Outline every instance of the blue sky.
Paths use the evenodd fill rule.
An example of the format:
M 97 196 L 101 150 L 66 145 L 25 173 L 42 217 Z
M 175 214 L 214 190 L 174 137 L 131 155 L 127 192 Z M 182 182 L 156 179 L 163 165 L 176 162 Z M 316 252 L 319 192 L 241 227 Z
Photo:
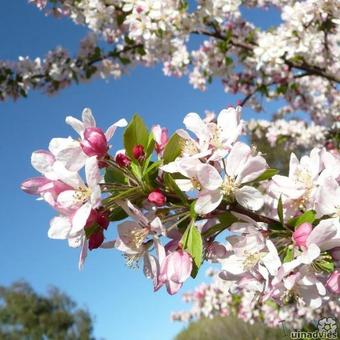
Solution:
M 237 98 L 226 95 L 219 82 L 215 81 L 205 93 L 193 90 L 186 79 L 165 78 L 158 66 L 152 69 L 137 68 L 120 80 L 107 82 L 100 80 L 69 88 L 52 97 L 31 91 L 27 99 L 21 99 L 16 102 L 0 102 L 1 123 L 0 128 L 1 141 L 0 146 L 1 163 L 0 172 L 1 183 L 0 214 L 1 235 L 0 242 L 0 284 L 8 284 L 18 279 L 25 279 L 42 293 L 50 283 L 69 293 L 81 306 L 87 306 L 95 318 L 95 336 L 107 339 L 149 340 L 170 339 L 184 326 L 170 321 L 170 312 L 187 307 L 181 301 L 181 294 L 170 297 L 164 290 L 153 294 L 151 282 L 145 279 L 141 270 L 128 270 L 119 252 L 99 250 L 91 253 L 82 272 L 77 270 L 78 250 L 68 248 L 66 242 L 47 239 L 48 224 L 54 213 L 48 206 L 21 192 L 19 187 L 22 180 L 36 175 L 30 164 L 30 155 L 33 150 L 46 148 L 51 137 L 65 137 L 73 134 L 73 130 L 64 123 L 65 115 L 79 116 L 84 107 L 92 108 L 99 126 L 105 127 L 123 116 L 128 119 L 136 112 L 143 116 L 149 126 L 158 123 L 172 131 L 179 127 L 185 114 L 192 111 L 203 114 L 206 108 L 217 111 L 229 105 L 235 105 Z M 65 19 L 61 20 L 46 17 L 33 6 L 27 4 L 26 0 L 12 0 L 3 2 L 0 14 L 0 33 L 3 38 L 0 59 L 14 59 L 20 55 L 33 57 L 42 56 L 51 48 L 61 45 L 73 51 L 77 48 L 79 39 L 85 35 L 86 30 Z M 278 20 L 278 14 L 271 12 L 251 11 L 246 13 L 255 23 L 270 27 Z M 183 292 L 197 285 L 204 278 L 203 270 L 197 281 L 190 280 L 184 287 Z M 121 133 L 117 133 L 112 140 L 113 149 L 121 147 Z M 244 119 L 253 117 L 251 110 L 245 110 Z M 115 226 L 111 225 L 109 234 L 113 235 Z M 270 106 L 267 114 L 276 107 Z

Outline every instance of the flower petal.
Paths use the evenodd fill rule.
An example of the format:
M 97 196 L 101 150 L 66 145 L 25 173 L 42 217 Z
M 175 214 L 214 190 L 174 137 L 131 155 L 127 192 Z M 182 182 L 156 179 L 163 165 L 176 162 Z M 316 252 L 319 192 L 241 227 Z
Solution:
M 236 142 L 238 143 L 235 143 L 230 152 L 227 158 L 226 163 L 226 169 L 228 176 L 236 177 L 241 171 L 248 158 L 251 153 L 251 150 L 249 146 L 244 143 L 240 142 Z
M 88 218 L 90 214 L 92 208 L 90 203 L 85 203 L 87 204 L 82 205 L 76 212 L 72 219 L 72 226 L 71 235 L 75 235 L 84 229 L 85 226 Z
M 65 120 L 65 122 L 69 125 L 82 137 L 83 136 L 84 128 L 85 130 L 83 122 L 71 116 L 67 116 Z
M 84 126 L 84 128 L 92 127 L 96 127 L 96 122 L 92 113 L 91 109 L 87 108 L 85 108 L 82 113 L 82 118 Z
M 246 183 L 256 179 L 258 177 L 265 171 L 267 167 L 268 167 L 265 159 L 261 156 L 256 156 L 254 157 L 249 157 L 247 161 L 240 172 L 237 177 L 237 182 L 240 183 Z
M 106 140 L 109 141 L 112 137 L 115 131 L 118 127 L 123 127 L 127 126 L 128 123 L 127 122 L 125 119 L 120 119 L 120 120 L 111 125 L 106 131 L 105 134 Z
M 235 191 L 235 197 L 238 203 L 244 207 L 251 210 L 256 211 L 262 208 L 264 201 L 263 195 L 256 189 L 252 187 L 248 186 L 243 186 L 243 187 Z
M 70 219 L 64 216 L 58 216 L 53 218 L 50 222 L 50 227 L 48 231 L 48 237 L 52 239 L 67 239 L 69 235 L 71 228 L 71 223 Z
M 198 137 L 200 141 L 207 141 L 209 138 L 209 131 L 207 126 L 201 118 L 197 113 L 190 113 L 185 116 L 183 122 L 187 129 L 191 131 Z
M 208 164 L 203 164 L 205 165 L 201 165 L 198 169 L 197 176 L 200 183 L 205 189 L 211 190 L 215 190 L 219 188 L 222 185 L 223 181 L 220 175 L 216 169 L 216 168 Z
M 52 180 L 56 180 L 57 178 L 53 171 L 53 165 L 55 161 L 55 158 L 52 153 L 46 150 L 38 150 L 34 152 L 33 151 L 31 158 L 31 163 L 33 167 L 47 178 Z
M 96 156 L 92 156 L 87 159 L 85 163 L 85 170 L 87 185 L 91 188 L 97 186 L 100 180 L 100 175 L 97 158 Z
M 199 194 L 199 196 L 195 204 L 195 212 L 201 215 L 207 214 L 212 211 L 216 208 L 218 207 L 222 200 L 223 196 L 220 191 L 221 190 L 212 191 L 206 190 L 202 190 Z

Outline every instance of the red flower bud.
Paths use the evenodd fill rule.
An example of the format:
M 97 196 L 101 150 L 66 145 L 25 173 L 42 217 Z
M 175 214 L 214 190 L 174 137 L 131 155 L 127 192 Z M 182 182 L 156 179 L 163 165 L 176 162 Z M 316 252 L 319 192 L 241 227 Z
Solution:
M 118 153 L 115 158 L 115 160 L 120 167 L 126 167 L 130 166 L 131 162 L 129 158 L 125 155 L 122 153 Z
M 103 157 L 106 155 L 108 148 L 107 140 L 105 135 L 101 129 L 99 128 L 93 127 L 89 127 L 91 128 L 86 128 L 84 132 L 84 137 L 82 141 L 81 142 L 81 146 L 84 153 L 89 156 L 94 156 Z
M 92 209 L 86 222 L 85 227 L 85 228 L 89 228 L 90 227 L 95 223 L 97 222 L 97 218 L 98 214 L 96 210 Z
M 109 221 L 107 213 L 103 211 L 99 211 L 97 215 L 97 222 L 103 229 L 107 229 L 109 225 L 110 221 Z
M 148 195 L 148 201 L 154 204 L 159 207 L 163 206 L 165 204 L 166 200 L 166 196 L 158 189 L 156 189 Z
M 133 156 L 136 160 L 141 161 L 144 159 L 145 153 L 143 145 L 139 144 L 134 146 L 132 151 L 133 155 Z
M 89 239 L 89 250 L 92 250 L 100 247 L 104 240 L 103 229 L 99 228 L 98 229 L 98 230 L 91 235 Z

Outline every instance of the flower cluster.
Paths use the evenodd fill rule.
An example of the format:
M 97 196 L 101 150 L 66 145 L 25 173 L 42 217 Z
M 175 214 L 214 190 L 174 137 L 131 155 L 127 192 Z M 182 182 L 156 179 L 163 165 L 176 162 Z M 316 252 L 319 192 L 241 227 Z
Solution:
M 32 60 L 21 56 L 17 62 L 0 61 L 0 100 L 26 96 L 30 89 L 39 89 L 49 94 L 53 94 L 74 82 L 84 82 L 96 76 L 117 78 L 136 65 L 151 66 L 157 63 L 162 63 L 165 75 L 179 77 L 187 74 L 192 87 L 202 90 L 215 78 L 220 78 L 226 92 L 243 94 L 242 104 L 249 103 L 257 111 L 263 107 L 256 93 L 273 101 L 280 97 L 285 99 L 288 109 L 292 112 L 307 111 L 316 124 L 330 127 L 337 119 L 340 105 L 338 85 L 340 81 L 339 9 L 338 0 L 271 1 L 263 0 L 200 0 L 194 5 L 185 0 L 152 1 L 148 0 L 86 0 L 82 1 L 64 0 L 29 0 L 41 10 L 56 17 L 68 16 L 77 24 L 87 26 L 91 34 L 80 43 L 79 52 L 73 57 L 61 47 L 50 51 L 45 58 Z M 256 7 L 280 11 L 282 22 L 270 30 L 262 30 L 247 20 L 242 14 L 245 7 Z M 200 36 L 198 47 L 191 43 L 192 36 Z M 106 43 L 99 42 L 101 37 Z
M 340 221 L 340 159 L 338 154 L 329 152 L 323 148 L 316 148 L 299 160 L 292 152 L 288 176 L 279 175 L 277 170 L 269 168 L 263 155 L 240 140 L 245 125 L 241 118 L 241 107 L 230 107 L 221 111 L 216 118 L 209 113 L 204 120 L 196 113 L 187 113 L 183 122 L 186 129 L 180 129 L 169 139 L 166 128 L 156 125 L 149 131 L 140 117 L 136 114 L 129 124 L 123 119 L 110 126 L 105 132 L 97 126 L 90 109 L 84 109 L 81 121 L 73 117 L 67 117 L 66 121 L 79 134 L 79 138 L 54 138 L 50 141 L 48 151 L 38 150 L 32 154 L 32 165 L 42 176 L 26 180 L 21 186 L 24 191 L 38 196 L 54 208 L 59 214 L 50 221 L 49 238 L 66 239 L 71 247 L 82 247 L 79 266 L 83 265 L 88 249 L 103 248 L 114 248 L 122 253 L 128 266 L 137 268 L 142 261 L 145 276 L 152 280 L 155 291 L 164 286 L 170 294 L 175 294 L 190 276 L 195 277 L 204 261 L 220 263 L 219 276 L 231 292 L 246 290 L 249 301 L 264 303 L 268 300 L 286 304 L 293 303 L 318 309 L 340 292 L 339 282 L 340 274 Z M 111 152 L 109 141 L 117 128 L 126 126 L 124 133 L 124 149 Z M 112 221 L 118 221 L 115 239 L 105 239 L 106 231 Z M 86 181 L 82 180 L 80 174 L 85 167 Z M 219 239 L 223 233 L 227 237 L 225 243 Z M 217 307 L 225 311 L 225 305 Z
M 183 294 L 183 300 L 191 305 L 190 310 L 171 313 L 172 321 L 177 321 L 186 322 L 203 318 L 212 318 L 218 316 L 226 316 L 233 315 L 251 324 L 258 322 L 263 322 L 269 327 L 280 327 L 284 326 L 287 329 L 301 329 L 308 324 L 311 324 L 325 316 L 330 315 L 336 318 L 340 317 L 339 298 L 326 301 L 322 307 L 317 309 L 299 304 L 280 304 L 270 299 L 263 303 L 253 300 L 247 289 L 242 287 L 236 293 L 232 294 L 229 291 L 229 286 L 228 282 L 221 279 L 215 269 L 209 269 L 206 273 L 214 279 L 210 284 L 202 284 L 193 291 Z
M 262 120 L 255 120 L 253 119 L 248 122 L 247 129 L 249 134 L 252 134 L 259 139 L 264 137 L 269 143 L 271 147 L 275 147 L 278 144 L 284 144 L 284 146 L 290 150 L 293 150 L 298 147 L 302 147 L 306 149 L 311 149 L 314 147 L 323 147 L 326 143 L 326 136 L 328 131 L 326 127 L 312 123 L 308 125 L 306 122 L 299 120 L 288 120 L 280 119 L 272 121 Z

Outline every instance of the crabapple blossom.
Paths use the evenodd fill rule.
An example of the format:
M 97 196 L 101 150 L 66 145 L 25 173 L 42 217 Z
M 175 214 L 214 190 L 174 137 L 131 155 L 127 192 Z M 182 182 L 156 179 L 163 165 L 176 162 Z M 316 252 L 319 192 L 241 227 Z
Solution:
M 338 127 L 340 51 L 339 46 L 339 9 L 337 0 L 320 0 L 286 1 L 268 0 L 199 1 L 192 3 L 171 0 L 157 1 L 142 0 L 90 1 L 76 2 L 69 0 L 29 0 L 39 9 L 55 17 L 68 16 L 76 25 L 84 25 L 91 31 L 80 43 L 78 52 L 73 56 L 61 46 L 46 53 L 46 57 L 32 58 L 23 55 L 15 61 L 0 61 L 0 100 L 25 96 L 34 88 L 49 94 L 58 92 L 74 83 L 85 82 L 96 77 L 118 79 L 139 64 L 148 67 L 162 63 L 164 75 L 179 77 L 187 76 L 191 85 L 196 89 L 205 90 L 214 78 L 220 78 L 225 92 L 242 95 L 241 105 L 248 104 L 257 112 L 265 108 L 260 96 L 270 100 L 283 99 L 284 103 L 274 116 L 275 120 L 265 133 L 260 127 L 256 132 L 264 133 L 270 144 L 283 141 L 281 136 L 292 151 L 294 145 L 307 146 L 318 146 L 336 144 Z M 270 10 L 265 16 L 277 11 L 281 18 L 274 27 L 268 28 L 253 24 L 244 13 L 244 9 L 256 8 L 260 10 Z M 298 121 L 282 116 L 299 114 L 306 111 L 311 119 Z M 190 43 L 195 35 L 200 37 L 198 46 Z
M 224 163 L 225 167 L 225 176 L 223 179 L 218 172 L 213 166 L 206 164 L 199 169 L 198 178 L 203 188 L 196 203 L 195 208 L 196 212 L 202 214 L 206 214 L 212 211 L 218 207 L 224 197 L 231 202 L 235 199 L 241 205 L 251 210 L 258 210 L 262 207 L 264 202 L 261 193 L 253 187 L 245 185 L 260 176 L 266 170 L 267 166 L 265 159 L 259 155 L 252 155 L 252 151 L 250 147 L 241 142 L 237 142 L 232 148 Z
M 117 127 L 126 125 L 126 120 L 121 120 L 111 126 L 106 133 L 99 129 L 90 110 L 84 109 L 82 121 L 68 116 L 67 121 L 80 136 L 80 140 L 69 138 L 51 139 L 49 151 L 39 150 L 32 154 L 31 163 L 41 176 L 23 181 L 21 188 L 47 202 L 58 214 L 51 220 L 48 236 L 53 239 L 67 239 L 70 247 L 80 247 L 79 268 L 83 267 L 88 250 L 109 249 L 121 252 L 128 266 L 136 269 L 142 261 L 144 276 L 151 280 L 154 292 L 164 286 L 170 295 L 177 293 L 191 277 L 195 278 L 203 263 L 214 263 L 216 271 L 214 284 L 200 286 L 193 297 L 188 294 L 188 300 L 195 301 L 195 310 L 184 315 L 174 315 L 176 319 L 233 314 L 249 322 L 262 319 L 271 326 L 277 326 L 289 313 L 312 320 L 312 316 L 320 315 L 324 312 L 340 312 L 337 305 L 340 237 L 339 204 L 340 157 L 337 152 L 316 147 L 299 159 L 291 153 L 289 173 L 286 177 L 267 165 L 266 156 L 239 140 L 244 125 L 240 117 L 241 107 L 229 107 L 216 116 L 210 112 L 204 120 L 197 113 L 190 113 L 183 118 L 186 129 L 177 129 L 171 139 L 167 137 L 166 129 L 156 125 L 149 131 L 140 117 L 134 116 L 124 132 L 124 149 L 111 151 L 108 142 Z M 152 13 L 157 19 L 162 13 L 162 6 L 151 3 L 143 4 L 137 11 Z M 157 39 L 144 28 L 137 26 L 135 34 L 141 39 Z M 116 222 L 117 231 L 115 239 L 105 239 L 110 222 Z M 125 8 L 130 17 L 135 11 L 134 2 L 129 2 Z M 297 325 L 301 321 L 290 318 L 291 325 Z M 85 181 L 80 175 L 85 164 Z

